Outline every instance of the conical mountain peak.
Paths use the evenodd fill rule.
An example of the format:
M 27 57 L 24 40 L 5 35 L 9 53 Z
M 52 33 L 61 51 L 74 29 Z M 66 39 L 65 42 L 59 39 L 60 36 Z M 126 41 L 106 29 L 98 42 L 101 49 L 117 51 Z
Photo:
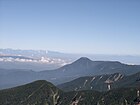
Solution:
M 93 61 L 86 57 L 82 57 L 80 58 L 73 63 L 78 63 L 76 62 L 81 63 L 91 62 Z

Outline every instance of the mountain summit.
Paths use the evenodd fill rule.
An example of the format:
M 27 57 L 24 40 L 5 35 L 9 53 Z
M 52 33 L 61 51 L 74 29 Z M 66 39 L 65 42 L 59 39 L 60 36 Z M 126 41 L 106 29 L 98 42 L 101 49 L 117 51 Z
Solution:
M 93 64 L 93 61 L 86 57 L 82 57 L 80 58 L 71 64 L 70 64 L 72 68 L 75 67 L 73 68 L 77 68 L 76 69 L 81 71 L 81 70 L 90 68 Z
M 79 63 L 83 62 L 84 63 L 89 62 L 93 62 L 93 61 L 86 57 L 82 57 L 80 58 L 74 62 L 72 63 Z

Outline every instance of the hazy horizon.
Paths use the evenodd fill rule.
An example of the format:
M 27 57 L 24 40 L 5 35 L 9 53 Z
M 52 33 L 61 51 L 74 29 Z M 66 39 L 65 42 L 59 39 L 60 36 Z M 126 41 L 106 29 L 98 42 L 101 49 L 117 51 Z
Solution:
M 19 50 L 23 51 L 21 50 L 26 51 L 30 50 L 35 51 L 46 51 L 46 53 L 51 52 L 65 54 L 71 54 L 78 55 L 83 55 L 84 57 L 84 54 L 86 58 L 86 55 L 107 55 L 114 56 L 112 55 L 119 56 L 140 56 L 140 54 L 112 54 L 106 53 L 108 54 L 100 53 L 81 53 L 83 52 L 77 53 L 67 52 L 54 50 L 44 49 L 30 49 L 24 48 L 26 49 L 16 48 L 0 48 L 0 49 L 7 50 L 7 49 L 12 50 Z M 83 56 L 81 56 L 81 57 L 82 57 Z

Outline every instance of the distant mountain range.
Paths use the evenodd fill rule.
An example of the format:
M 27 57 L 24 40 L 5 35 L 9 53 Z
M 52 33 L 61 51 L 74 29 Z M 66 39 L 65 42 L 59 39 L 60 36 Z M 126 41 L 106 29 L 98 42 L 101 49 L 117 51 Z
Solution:
M 86 76 L 90 76 L 103 75 L 107 74 L 119 73 L 119 75 L 131 75 L 140 71 L 140 65 L 129 65 L 121 63 L 117 61 L 93 61 L 85 57 L 83 57 L 79 59 L 72 63 L 59 68 L 54 70 L 49 70 L 37 72 L 31 70 L 15 69 L 10 70 L 4 69 L 0 69 L 0 88 L 7 88 L 20 85 L 31 82 L 37 80 L 47 80 L 55 84 L 62 84 L 62 83 L 70 81 L 80 77 Z M 106 79 L 107 78 L 109 77 L 106 75 Z
M 10 49 L 0 49 L 0 68 L 9 69 L 24 69 L 36 71 L 50 70 L 59 68 L 67 64 L 69 64 L 79 58 L 85 56 L 92 59 L 92 60 L 97 61 L 118 61 L 122 62 L 126 64 L 132 64 L 130 65 L 139 64 L 140 66 L 140 56 L 132 55 L 113 55 L 95 54 L 71 54 L 58 52 L 54 51 L 44 50 L 26 50 L 16 49 L 12 49 L 8 48 Z
M 54 55 L 53 52 L 48 52 L 43 50 L 44 51 L 36 50 L 38 51 L 30 50 L 18 50 L 4 49 L 0 49 L 0 67 L 6 69 L 24 69 L 31 70 L 31 69 L 35 71 L 48 70 L 55 69 L 60 67 L 70 62 L 69 58 L 68 60 L 67 60 L 63 58 L 61 58 L 55 57 L 55 53 Z M 48 56 L 51 55 L 50 53 L 52 53 L 52 55 L 53 56 Z
M 103 92 L 103 93 L 91 90 L 84 91 L 80 91 L 64 92 L 56 87 L 52 84 L 46 81 L 42 80 L 38 81 L 36 81 L 29 84 L 9 89 L 1 90 L 0 91 L 0 105 L 139 105 L 137 104 L 139 101 L 139 93 L 140 87 L 136 88 L 121 88 L 113 90 L 107 92 Z
M 23 56 L 31 58 L 33 58 L 37 59 L 42 57 L 47 58 L 45 57 L 52 58 L 60 58 L 58 59 L 71 58 L 67 56 L 71 54 L 67 54 L 54 51 L 44 50 L 25 50 L 17 49 L 13 49 L 7 48 L 9 49 L 0 49 L 0 55 L 4 55 L 19 56 Z

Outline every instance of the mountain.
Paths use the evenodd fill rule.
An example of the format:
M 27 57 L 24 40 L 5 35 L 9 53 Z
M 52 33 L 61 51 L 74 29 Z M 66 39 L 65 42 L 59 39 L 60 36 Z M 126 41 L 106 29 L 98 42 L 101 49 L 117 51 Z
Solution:
M 140 72 L 137 73 L 132 75 L 127 76 L 119 73 L 109 74 L 104 75 L 92 76 L 81 77 L 66 83 L 58 85 L 57 87 L 58 87 L 63 90 L 66 91 L 74 91 L 89 90 L 104 91 L 113 90 L 111 89 L 121 88 L 136 87 L 140 87 Z
M 118 81 L 120 81 L 123 77 L 124 79 L 124 75 L 123 75 L 119 73 L 116 73 L 112 74 L 101 75 L 93 76 L 87 76 L 78 78 L 69 82 L 67 82 L 63 84 L 58 85 L 57 87 L 58 87 L 63 90 L 66 91 L 73 91 L 88 90 L 93 90 L 102 91 L 106 91 L 110 90 L 109 84 L 110 85 L 111 85 L 117 82 Z
M 62 91 L 57 88 L 52 84 L 46 81 L 42 80 L 38 81 L 36 81 L 32 83 L 17 87 L 9 89 L 1 90 L 0 93 L 0 105 L 36 105 L 34 104 L 39 105 L 56 105 L 61 93 L 61 92 Z
M 97 99 L 99 99 L 100 93 L 95 91 L 89 91 L 73 92 L 65 93 L 61 91 L 61 90 L 57 88 L 52 84 L 46 81 L 42 80 L 38 81 L 36 81 L 25 85 L 9 89 L 1 90 L 0 91 L 0 105 L 74 105 L 74 103 L 80 101 L 79 103 L 83 102 L 82 103 L 82 104 L 86 103 L 93 103 L 95 104 Z M 90 99 L 91 101 L 88 100 Z M 89 105 L 91 104 L 87 104 Z M 91 96 L 93 97 L 90 97 Z
M 59 71 L 57 72 L 64 73 L 64 74 L 69 76 L 72 75 L 70 76 L 77 75 L 81 76 L 84 75 L 95 75 L 106 74 L 110 74 L 118 72 L 119 73 L 128 75 L 133 74 L 139 71 L 140 71 L 140 65 L 131 65 L 123 64 L 117 61 L 93 61 L 85 57 L 83 57 L 74 62 L 70 64 L 64 66 L 56 70 Z
M 112 90 L 105 93 L 101 96 L 98 102 L 98 105 L 139 105 L 140 103 L 140 97 L 139 95 L 140 87 L 136 88 L 121 88 Z
M 140 71 L 140 65 L 129 65 L 121 63 L 117 61 L 93 61 L 85 57 L 83 57 L 70 64 L 64 66 L 55 70 L 50 71 L 48 72 L 49 71 L 44 71 L 40 72 L 44 78 L 47 75 L 45 74 L 49 74 L 50 78 L 56 78 L 54 79 L 58 81 L 50 81 L 57 84 L 58 84 L 72 80 L 83 76 L 92 76 L 106 74 L 120 73 L 124 75 L 130 75 L 136 73 Z
M 88 90 L 86 91 L 70 92 L 66 92 L 65 95 L 66 98 L 64 98 L 62 104 L 59 105 L 139 105 L 140 101 L 140 98 L 139 93 L 140 87 L 138 88 L 122 88 L 116 89 L 106 92 L 102 92 L 102 93 L 100 92 Z M 73 96 L 75 97 L 72 97 Z M 69 100 L 71 101 L 68 101 Z
M 16 86 L 31 82 L 37 80 L 47 80 L 55 84 L 59 84 L 73 80 L 80 77 L 87 76 L 91 76 L 108 74 L 119 73 L 123 75 L 130 75 L 136 73 L 140 71 L 140 65 L 129 65 L 125 64 L 115 61 L 93 61 L 85 57 L 83 57 L 70 64 L 68 64 L 57 69 L 52 70 L 48 70 L 37 72 L 30 70 L 26 71 L 28 70 L 23 71 L 19 69 L 19 71 L 17 71 L 11 70 L 9 74 L 9 72 L 2 74 L 0 69 L 0 75 L 1 75 L 0 79 L 1 85 L 0 83 L 0 88 L 6 88 L 14 86 Z
M 64 92 L 62 95 L 60 102 L 61 103 L 57 105 L 97 105 L 97 103 L 102 95 L 103 94 L 97 91 L 92 91 L 88 90 L 86 91 L 79 91 L 75 92 L 75 91 L 68 92 Z
M 78 91 L 64 92 L 56 87 L 52 84 L 49 82 L 42 80 L 38 80 L 40 81 L 37 81 L 24 85 L 9 89 L 0 90 L 0 105 L 138 105 L 134 103 L 137 103 L 139 100 L 139 93 L 140 87 L 138 88 L 122 88 L 116 89 L 106 92 L 100 92 L 91 90 L 83 91 Z

